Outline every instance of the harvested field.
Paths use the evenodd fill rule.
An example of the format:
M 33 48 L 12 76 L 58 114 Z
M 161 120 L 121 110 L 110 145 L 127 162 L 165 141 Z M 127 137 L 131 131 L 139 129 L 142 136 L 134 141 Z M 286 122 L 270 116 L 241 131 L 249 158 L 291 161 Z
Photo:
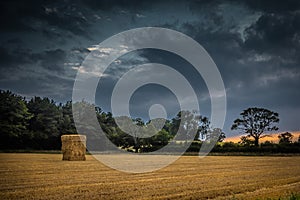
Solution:
M 99 162 L 89 155 L 86 156 L 87 161 L 62 161 L 62 155 L 58 154 L 20 154 L 4 153 L 0 155 L 0 199 L 121 199 L 262 199 L 284 197 L 288 196 L 292 193 L 300 193 L 300 156 L 286 157 L 218 156 L 210 156 L 200 159 L 196 156 L 184 156 L 171 165 L 158 171 L 149 173 L 139 174 L 132 174 L 120 172 L 109 168 Z

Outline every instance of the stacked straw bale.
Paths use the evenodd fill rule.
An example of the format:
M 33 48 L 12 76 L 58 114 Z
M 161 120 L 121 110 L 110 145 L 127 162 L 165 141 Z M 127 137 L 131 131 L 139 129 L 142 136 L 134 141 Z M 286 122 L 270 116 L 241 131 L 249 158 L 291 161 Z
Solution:
M 62 146 L 63 160 L 74 161 L 82 161 L 86 160 L 85 153 L 86 155 L 86 136 L 84 135 L 63 135 L 61 136 Z

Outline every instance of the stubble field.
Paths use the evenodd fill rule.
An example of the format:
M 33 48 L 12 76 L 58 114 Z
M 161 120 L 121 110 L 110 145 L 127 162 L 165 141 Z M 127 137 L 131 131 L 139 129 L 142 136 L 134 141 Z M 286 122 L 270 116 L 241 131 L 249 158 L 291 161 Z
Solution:
M 169 166 L 154 172 L 139 174 L 133 174 L 116 171 L 105 166 L 91 156 L 87 155 L 87 161 L 61 161 L 62 155 L 58 154 L 3 154 L 0 154 L 0 199 L 261 199 L 285 197 L 300 192 L 300 156 L 284 157 L 277 157 L 273 156 L 269 157 L 235 156 L 210 156 L 200 159 L 196 156 L 184 156 Z

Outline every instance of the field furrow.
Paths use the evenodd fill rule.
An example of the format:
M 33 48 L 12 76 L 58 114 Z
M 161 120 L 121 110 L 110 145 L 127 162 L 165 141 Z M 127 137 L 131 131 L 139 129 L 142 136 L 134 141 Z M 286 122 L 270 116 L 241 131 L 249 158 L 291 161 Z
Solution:
M 294 193 L 300 193 L 300 156 L 289 157 L 221 156 L 210 156 L 200 159 L 196 156 L 184 156 L 169 166 L 154 172 L 139 174 L 133 174 L 121 172 L 109 168 L 98 161 L 91 156 L 87 156 L 87 161 L 82 162 L 68 161 L 61 161 L 61 155 L 57 154 L 0 154 L 0 199 L 219 199 L 260 199 L 284 197 Z

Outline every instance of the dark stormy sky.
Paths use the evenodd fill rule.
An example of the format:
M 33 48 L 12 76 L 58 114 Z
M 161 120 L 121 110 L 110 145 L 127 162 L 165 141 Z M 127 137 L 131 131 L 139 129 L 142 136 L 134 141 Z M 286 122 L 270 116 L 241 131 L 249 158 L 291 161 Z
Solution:
M 33 96 L 49 97 L 58 102 L 65 102 L 71 100 L 74 81 L 78 69 L 91 48 L 111 36 L 120 32 L 134 28 L 151 26 L 169 28 L 186 34 L 201 44 L 210 55 L 218 67 L 223 79 L 227 96 L 227 114 L 224 129 L 229 135 L 238 134 L 230 131 L 230 127 L 233 121 L 243 109 L 254 106 L 266 108 L 280 113 L 280 131 L 299 131 L 300 124 L 300 1 L 295 0 L 275 1 L 260 1 L 256 0 L 236 1 L 216 1 L 212 0 L 186 1 L 105 1 L 98 0 L 74 1 L 37 1 L 33 0 L 23 1 L 10 0 L 0 2 L 0 89 L 7 89 L 29 98 Z M 101 78 L 101 82 L 96 93 L 96 103 L 106 111 L 110 111 L 110 98 L 112 90 L 118 79 L 133 66 L 144 63 L 153 62 L 162 63 L 174 68 L 184 75 L 191 83 L 198 96 L 201 111 L 203 115 L 210 116 L 210 101 L 207 89 L 200 75 L 197 75 L 186 61 L 171 53 L 157 50 L 143 50 L 129 53 L 123 56 L 108 68 L 105 77 Z M 138 89 L 132 97 L 130 106 L 132 116 L 147 118 L 148 108 L 154 103 L 165 105 L 169 117 L 173 117 L 178 110 L 178 103 L 174 95 L 168 89 L 158 85 L 147 85 Z

